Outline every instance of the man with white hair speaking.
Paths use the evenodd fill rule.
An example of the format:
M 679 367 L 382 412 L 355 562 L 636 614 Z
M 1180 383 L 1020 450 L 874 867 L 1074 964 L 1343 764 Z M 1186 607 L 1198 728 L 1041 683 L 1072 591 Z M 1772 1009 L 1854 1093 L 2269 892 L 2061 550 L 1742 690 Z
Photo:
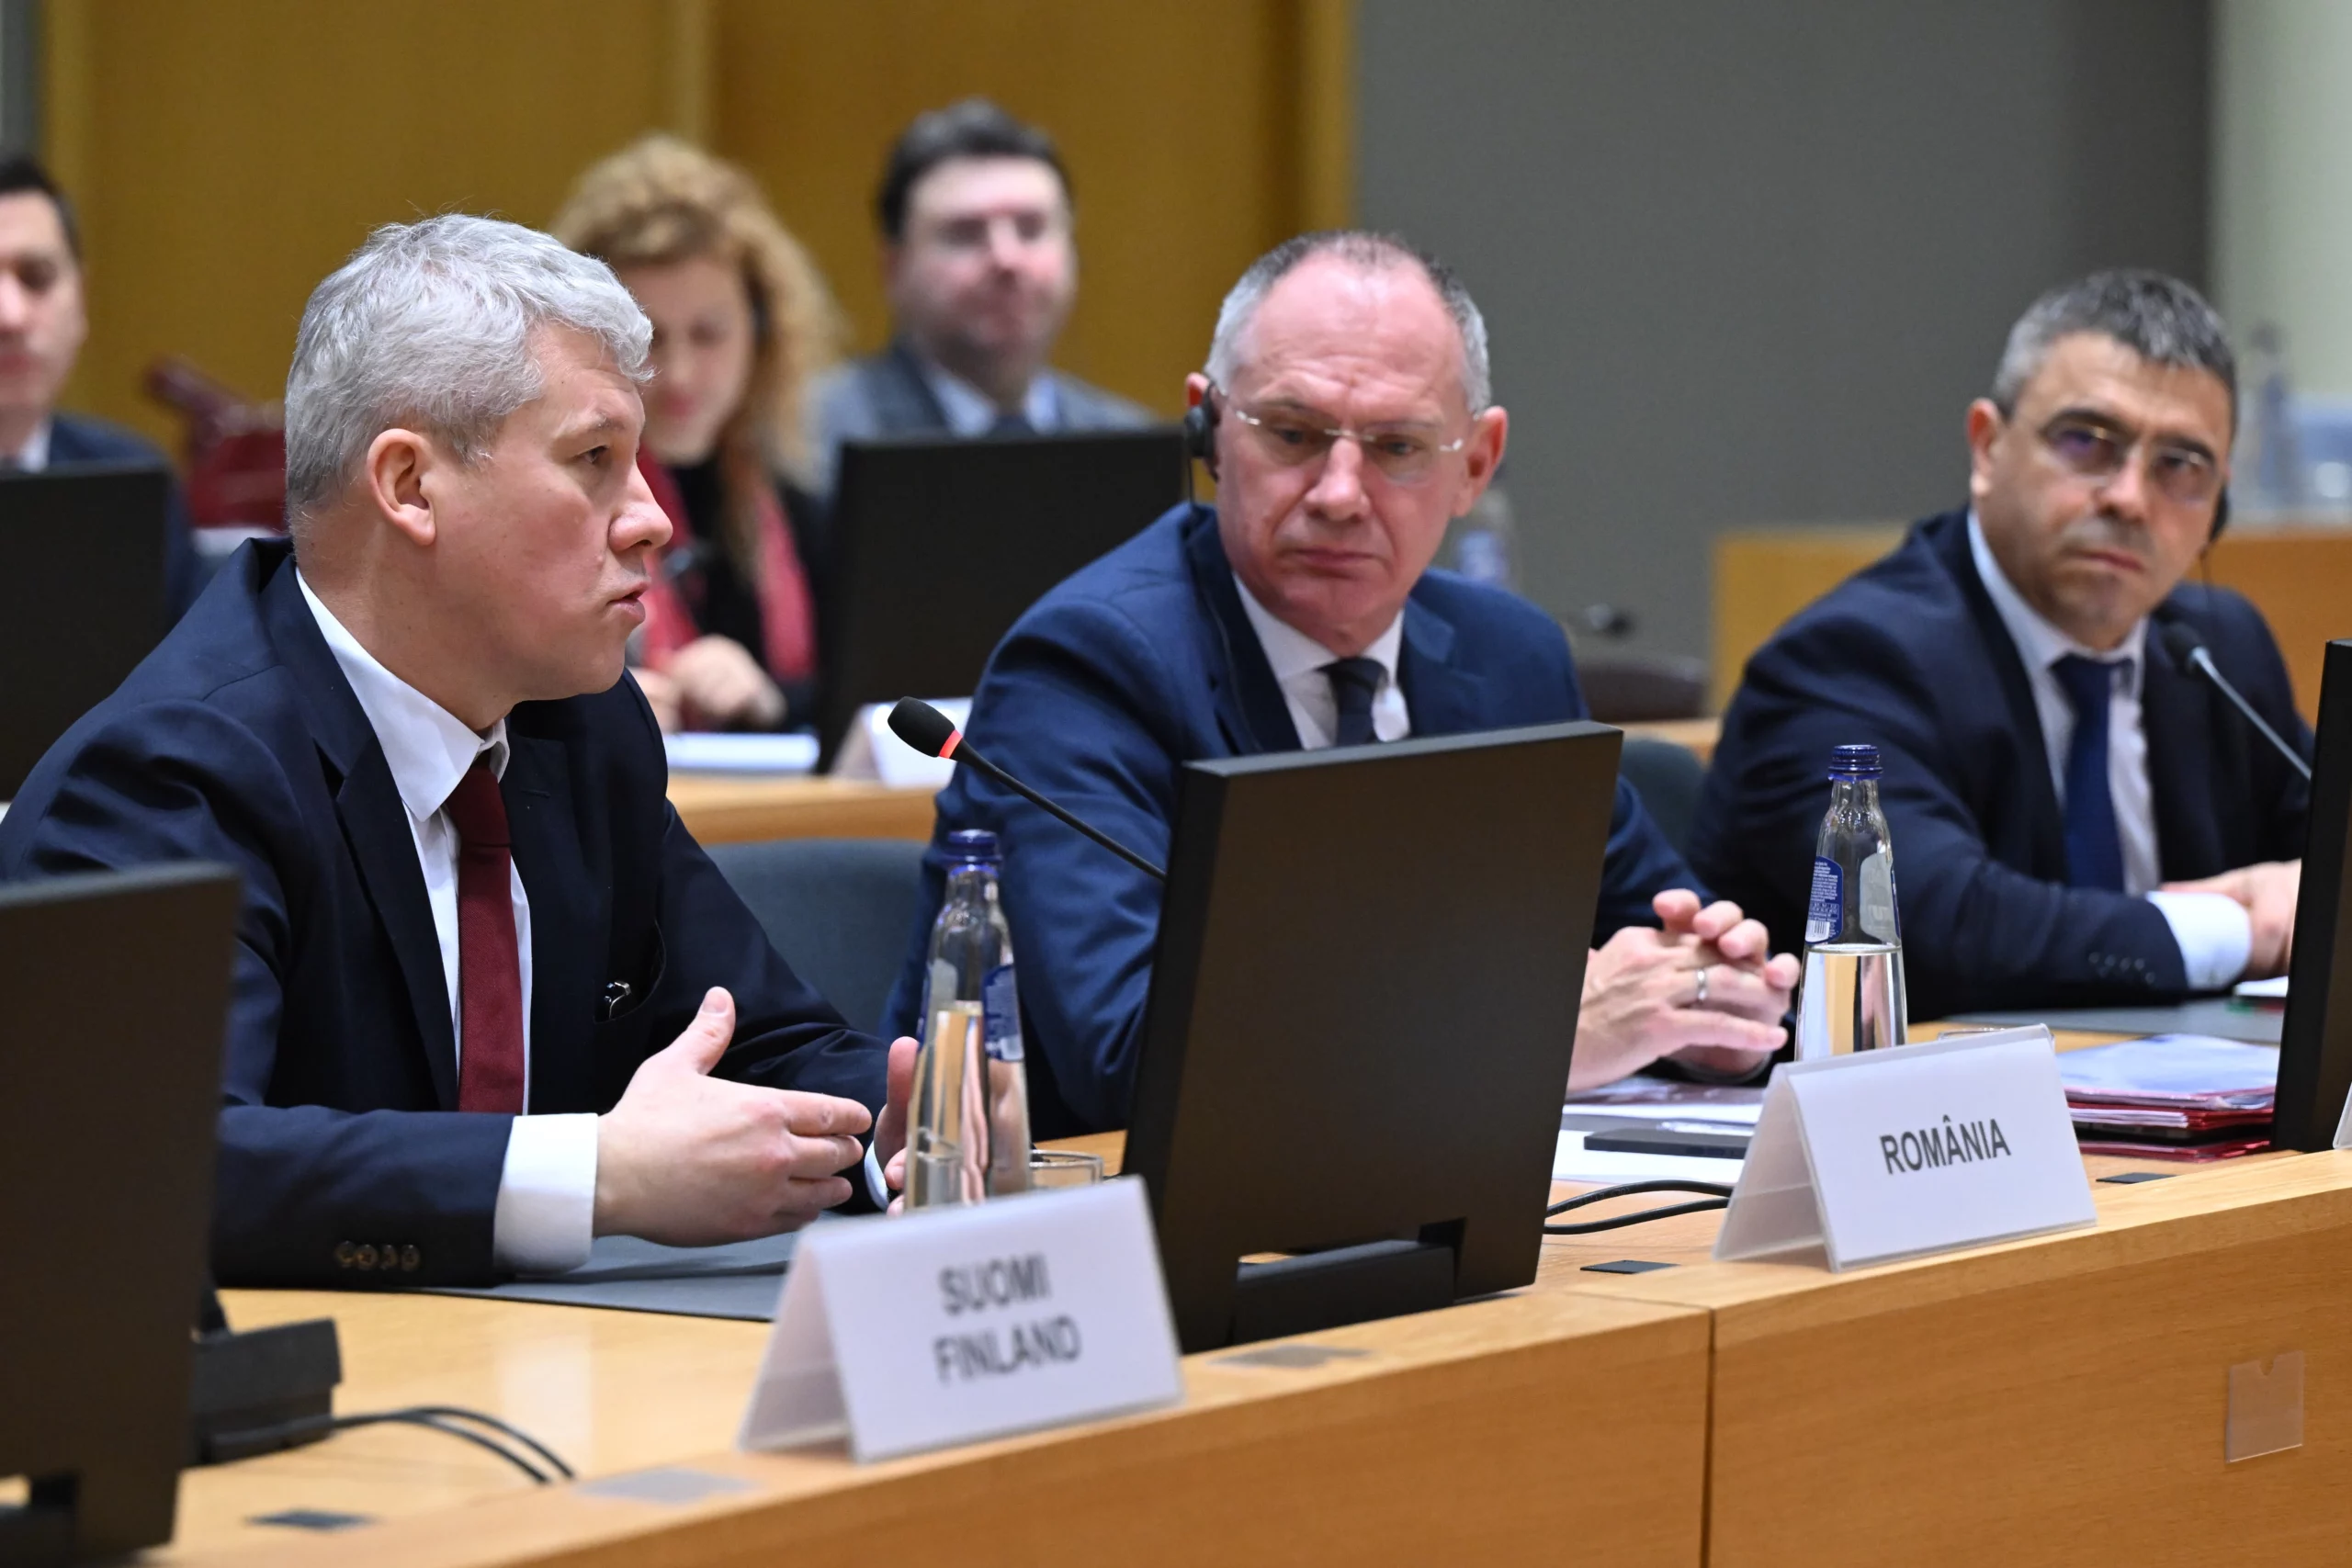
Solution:
M 775 1234 L 842 1202 L 881 1200 L 876 1165 L 901 1145 L 912 1043 L 887 1057 L 794 976 L 667 805 L 661 736 L 623 661 L 654 553 L 670 531 L 636 467 L 649 323 L 605 265 L 516 225 L 454 215 L 380 230 L 311 296 L 300 328 L 286 393 L 290 543 L 248 546 L 149 660 L 51 749 L 0 824 L 0 874 L 12 877 L 198 859 L 234 864 L 245 876 L 225 1064 L 212 1257 L 222 1282 L 324 1285 L 460 1283 L 576 1266 L 601 1233 L 693 1245 Z
M 1145 855 L 1166 858 L 1181 767 L 1186 761 L 1510 728 L 1585 717 L 1564 633 L 1542 610 L 1512 595 L 1429 569 L 1450 519 L 1468 512 L 1502 459 L 1508 417 L 1490 402 L 1486 329 L 1475 304 L 1450 269 L 1391 237 L 1345 231 L 1293 239 L 1253 264 L 1224 302 L 1205 372 L 1187 378 L 1193 420 L 1206 422 L 1219 488 L 1216 506 L 1182 505 L 1039 601 L 997 649 L 977 692 L 970 728 L 974 746 Z M 963 772 L 942 795 L 928 878 L 936 908 L 947 832 L 991 828 L 1007 845 L 1004 901 L 1020 962 L 1032 1113 L 1038 1136 L 1126 1125 L 1160 904 L 1159 888 L 1005 792 Z M 1576 1038 L 1569 1087 L 1605 1083 L 1667 1056 L 1701 1070 L 1746 1075 L 1780 1044 L 1796 961 L 1769 954 L 1762 928 L 1728 903 L 1711 903 L 1627 786 L 1620 784 Z M 920 1004 L 924 953 L 917 944 L 893 996 L 890 1017 L 910 1022 Z

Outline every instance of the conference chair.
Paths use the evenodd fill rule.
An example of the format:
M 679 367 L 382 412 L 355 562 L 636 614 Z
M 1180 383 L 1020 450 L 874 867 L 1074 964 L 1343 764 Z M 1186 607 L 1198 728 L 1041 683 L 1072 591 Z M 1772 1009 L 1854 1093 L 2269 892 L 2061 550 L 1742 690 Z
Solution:
M 922 841 L 896 840 L 802 839 L 708 845 L 707 851 L 797 974 L 818 990 L 853 1026 L 870 1032 L 880 1028 L 889 992 L 903 963 L 921 894 Z
M 1679 853 L 1686 851 L 1704 781 L 1704 767 L 1696 753 L 1682 745 L 1652 737 L 1629 735 L 1623 740 L 1619 774 L 1633 784 L 1663 833 Z
M 1704 714 L 1708 673 L 1703 661 L 1688 656 L 1657 655 L 1648 656 L 1595 653 L 1577 659 L 1577 679 L 1593 719 L 1614 725 L 1695 718 Z

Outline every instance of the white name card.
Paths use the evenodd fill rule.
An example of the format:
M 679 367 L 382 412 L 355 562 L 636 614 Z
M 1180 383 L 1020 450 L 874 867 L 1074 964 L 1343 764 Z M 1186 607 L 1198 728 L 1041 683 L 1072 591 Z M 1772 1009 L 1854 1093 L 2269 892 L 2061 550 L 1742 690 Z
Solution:
M 1833 1270 L 2088 1224 L 2097 1217 L 2047 1028 L 2035 1025 L 1776 1067 L 1713 1256 L 1721 1261 L 1754 1258 L 1821 1246 Z
M 1090 1187 L 1041 1192 L 963 1207 L 812 1227 L 800 1240 L 738 1441 L 746 1450 L 781 1449 L 847 1436 L 854 1457 L 863 1461 L 1176 1402 L 1182 1394 L 1177 1344 L 1141 1179 L 1122 1179 Z

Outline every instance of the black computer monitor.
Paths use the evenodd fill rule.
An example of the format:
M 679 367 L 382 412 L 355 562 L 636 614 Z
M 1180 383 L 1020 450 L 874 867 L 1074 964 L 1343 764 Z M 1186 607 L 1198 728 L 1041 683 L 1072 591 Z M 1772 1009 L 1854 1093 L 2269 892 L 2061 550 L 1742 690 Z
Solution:
M 0 621 L 0 797 L 12 797 L 41 754 L 83 714 L 112 692 L 168 631 L 164 559 L 170 474 L 159 465 L 80 465 L 37 473 L 0 476 L 0 557 L 9 560 L 13 600 Z
M 125 873 L 94 873 L 0 887 L 0 1476 L 30 1482 L 30 1502 L 0 1508 L 0 1562 L 72 1562 L 119 1555 L 170 1539 L 178 1476 L 190 1441 L 191 1337 L 202 1295 L 239 876 L 221 865 L 183 865 Z
M 2352 1089 L 2352 640 L 2335 640 L 2326 646 L 2305 849 L 2298 897 L 2288 1000 L 2282 1028 L 2273 1135 L 2274 1145 L 2305 1151 L 2335 1146 Z
M 1187 1352 L 1446 1304 L 1532 1281 L 1613 802 L 1621 735 L 1614 728 L 1580 723 L 1197 763 L 1184 769 L 1124 1168 L 1147 1180 L 1180 1340 Z M 1265 1252 L 1294 1255 L 1283 1262 L 1241 1264 Z
M 823 689 L 816 722 L 827 767 L 860 707 L 906 695 L 953 697 L 971 694 L 991 651 L 1023 613 L 1058 582 L 1130 537 L 1182 498 L 1186 465 L 1180 431 L 1158 428 L 982 441 L 923 439 L 844 445 L 841 455 L 828 589 L 818 609 Z

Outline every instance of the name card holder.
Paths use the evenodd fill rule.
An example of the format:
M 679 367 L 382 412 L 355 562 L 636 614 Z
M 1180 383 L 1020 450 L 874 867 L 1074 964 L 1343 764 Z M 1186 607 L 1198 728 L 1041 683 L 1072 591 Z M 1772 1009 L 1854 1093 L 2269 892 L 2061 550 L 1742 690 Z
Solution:
M 962 1207 L 813 1227 L 801 1236 L 738 1441 L 744 1450 L 777 1450 L 847 1437 L 854 1458 L 865 1461 L 1172 1403 L 1183 1393 L 1176 1339 L 1142 1182 L 1133 1178 Z
M 2034 1025 L 1775 1067 L 1713 1257 L 1736 1261 L 1821 1247 L 1832 1271 L 2094 1224 L 2096 1214 L 2048 1029 Z

